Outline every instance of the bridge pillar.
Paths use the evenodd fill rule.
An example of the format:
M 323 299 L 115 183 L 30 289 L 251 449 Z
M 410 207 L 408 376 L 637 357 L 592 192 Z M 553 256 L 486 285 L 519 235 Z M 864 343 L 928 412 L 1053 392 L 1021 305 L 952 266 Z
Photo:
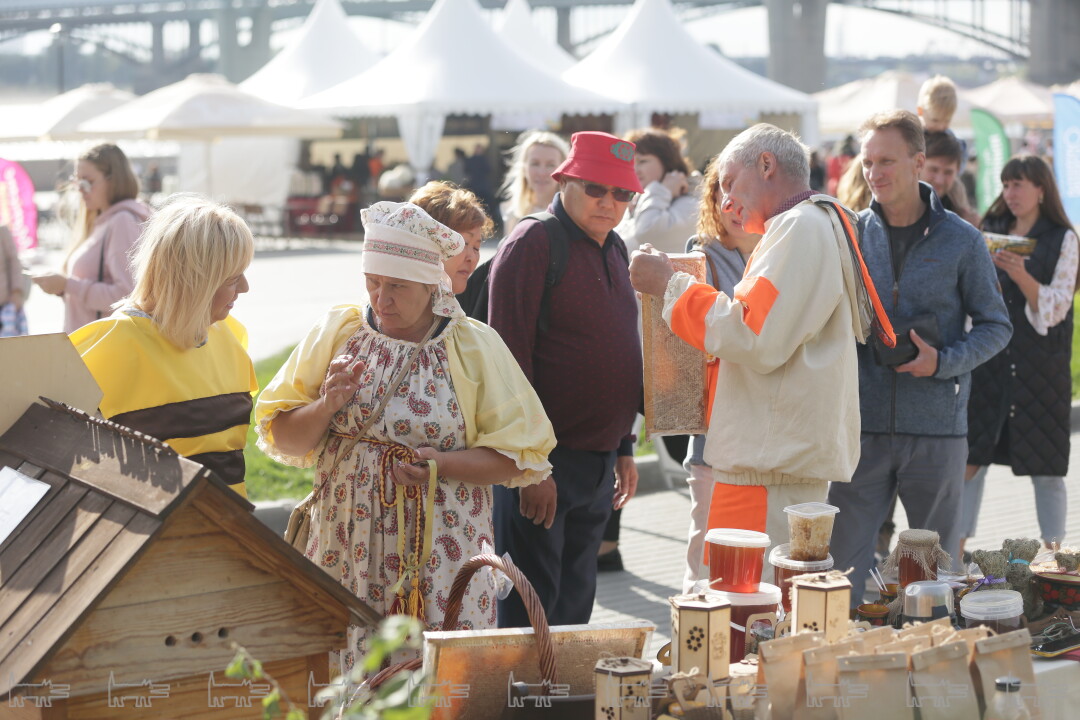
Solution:
M 152 67 L 155 73 L 163 72 L 165 65 L 164 28 L 164 21 L 156 21 L 151 24 L 152 30 Z
M 566 51 L 573 54 L 573 48 L 571 36 L 571 12 L 572 8 L 568 6 L 561 6 L 556 8 L 557 32 L 557 43 Z
M 814 92 L 825 89 L 826 66 L 825 49 L 825 23 L 829 0 L 764 0 L 768 18 L 769 40 L 767 69 L 769 78 L 804 92 Z
M 1080 34 L 1080 4 L 1072 0 L 1030 0 L 1030 47 L 1029 76 L 1032 81 L 1043 84 L 1070 83 L 1080 77 L 1080 56 L 1076 51 L 1075 40 Z
M 218 66 L 217 71 L 233 82 L 238 82 L 243 79 L 243 73 L 240 67 L 240 49 L 237 40 L 237 11 L 229 5 L 225 5 L 218 13 L 217 22 L 217 30 L 219 51 Z
M 264 3 L 252 10 L 251 21 L 251 38 L 245 49 L 245 79 L 266 64 L 271 58 L 270 40 L 271 36 L 271 27 L 273 20 L 271 9 L 268 4 Z
M 190 20 L 188 26 L 188 36 L 187 57 L 190 59 L 198 56 L 201 52 L 201 20 Z

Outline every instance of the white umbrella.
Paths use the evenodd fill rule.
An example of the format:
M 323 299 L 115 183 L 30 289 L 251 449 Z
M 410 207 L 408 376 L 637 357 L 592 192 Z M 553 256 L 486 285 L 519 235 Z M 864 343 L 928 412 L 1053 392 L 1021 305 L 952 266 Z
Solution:
M 135 97 L 132 93 L 120 90 L 107 83 L 85 85 L 37 104 L 6 108 L 0 121 L 0 137 L 7 141 L 34 140 L 62 140 L 80 137 L 76 130 L 78 125 L 131 100 Z
M 211 140 L 227 136 L 242 137 L 265 136 L 320 138 L 335 138 L 341 136 L 342 128 L 340 123 L 322 114 L 278 105 L 246 92 L 218 75 L 194 74 L 180 82 L 161 88 L 80 125 L 77 130 L 88 135 L 123 137 L 144 137 L 163 140 Z
M 962 97 L 974 106 L 985 109 L 994 115 L 1003 123 L 1017 123 L 1045 127 L 1052 127 L 1054 110 L 1052 92 L 1049 88 L 1023 80 L 1016 76 L 1011 76 L 961 93 Z
M 312 138 L 337 138 L 343 133 L 341 124 L 321 113 L 287 107 L 264 100 L 240 89 L 220 76 L 195 74 L 179 82 L 159 89 L 80 125 L 79 132 L 97 137 L 141 137 L 160 140 L 199 141 L 204 143 L 207 194 L 212 195 L 211 143 L 222 138 L 289 137 Z

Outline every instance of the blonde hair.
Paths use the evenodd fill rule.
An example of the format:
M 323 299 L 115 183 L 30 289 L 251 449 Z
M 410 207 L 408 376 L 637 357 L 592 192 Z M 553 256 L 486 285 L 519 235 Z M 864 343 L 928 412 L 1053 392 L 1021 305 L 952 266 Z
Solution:
M 839 179 L 836 192 L 837 198 L 845 206 L 857 213 L 869 207 L 872 200 L 872 193 L 863 173 L 862 161 L 863 155 L 860 153 L 851 160 Z
M 480 227 L 481 236 L 486 239 L 493 234 L 494 224 L 478 197 L 471 191 L 449 182 L 439 181 L 430 181 L 415 191 L 407 201 L 420 207 L 434 219 L 459 233 Z
M 535 201 L 531 188 L 528 186 L 525 162 L 528 150 L 535 145 L 543 145 L 551 147 L 559 151 L 564 161 L 570 152 L 570 146 L 564 139 L 553 133 L 545 131 L 529 131 L 520 138 L 518 143 L 511 151 L 511 163 L 504 182 L 498 194 L 508 199 L 512 212 L 519 218 L 525 217 L 532 211 Z
M 230 208 L 194 195 L 178 195 L 155 213 L 147 225 L 132 262 L 136 283 L 128 301 L 152 316 L 159 330 L 172 344 L 182 349 L 194 348 L 206 340 L 211 323 L 211 305 L 213 296 L 228 279 L 242 274 L 252 261 L 254 249 L 253 237 L 246 223 Z
M 716 155 L 708 164 L 702 180 L 698 220 L 696 231 L 698 244 L 702 246 L 711 242 L 719 240 L 725 233 L 720 213 L 722 212 L 720 208 L 721 195 L 719 187 L 720 156 Z
M 947 125 L 951 120 L 956 111 L 958 102 L 957 95 L 957 88 L 951 79 L 942 75 L 935 75 L 924 82 L 919 91 L 917 105 L 931 117 L 942 121 Z

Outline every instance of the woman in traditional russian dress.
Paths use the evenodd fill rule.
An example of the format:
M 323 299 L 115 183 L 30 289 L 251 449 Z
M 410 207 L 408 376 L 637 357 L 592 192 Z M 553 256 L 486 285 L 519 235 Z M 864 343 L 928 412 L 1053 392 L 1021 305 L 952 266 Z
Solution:
M 305 554 L 376 610 L 385 614 L 406 612 L 419 618 L 427 628 L 440 630 L 452 581 L 462 562 L 493 543 L 491 485 L 521 486 L 541 482 L 551 471 L 547 456 L 555 444 L 554 434 L 539 399 L 495 330 L 464 316 L 453 294 L 442 263 L 463 250 L 463 238 L 410 203 L 379 202 L 362 212 L 365 234 L 363 261 L 368 303 L 334 307 L 298 346 L 257 402 L 255 418 L 260 447 L 272 457 L 291 466 L 316 466 L 314 485 L 317 505 Z M 496 597 L 488 577 L 474 578 L 465 596 L 460 621 L 462 628 L 495 627 Z M 364 654 L 365 630 L 351 627 L 341 664 L 346 671 Z

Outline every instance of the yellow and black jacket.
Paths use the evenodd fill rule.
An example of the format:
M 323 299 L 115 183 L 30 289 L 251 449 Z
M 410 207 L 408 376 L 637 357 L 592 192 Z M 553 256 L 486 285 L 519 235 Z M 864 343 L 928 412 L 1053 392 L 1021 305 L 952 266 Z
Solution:
M 105 418 L 160 439 L 187 458 L 205 465 L 237 492 L 246 498 L 244 448 L 257 381 L 250 358 L 245 350 L 246 330 L 231 317 L 211 326 L 205 345 L 182 351 L 163 337 L 152 320 L 136 310 L 125 310 L 82 327 L 69 336 L 103 392 L 100 410 Z

